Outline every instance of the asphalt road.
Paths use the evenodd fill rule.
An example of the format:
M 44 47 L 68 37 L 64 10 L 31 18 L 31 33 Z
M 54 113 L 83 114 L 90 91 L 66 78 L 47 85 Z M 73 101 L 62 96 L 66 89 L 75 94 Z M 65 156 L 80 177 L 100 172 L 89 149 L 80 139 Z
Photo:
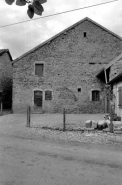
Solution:
M 75 143 L 56 143 L 43 140 L 35 140 L 20 138 L 13 136 L 9 136 L 0 134 L 0 185 L 62 185 L 122 185 L 122 146 L 106 146 L 101 145 L 97 146 L 92 144 L 79 144 L 75 145 Z

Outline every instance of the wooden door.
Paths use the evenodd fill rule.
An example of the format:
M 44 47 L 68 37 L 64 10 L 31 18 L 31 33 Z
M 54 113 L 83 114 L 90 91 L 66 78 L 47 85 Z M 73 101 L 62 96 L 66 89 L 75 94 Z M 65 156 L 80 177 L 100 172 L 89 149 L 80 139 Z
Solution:
M 35 107 L 39 107 L 42 108 L 43 102 L 43 92 L 38 90 L 39 91 L 34 91 L 34 105 Z

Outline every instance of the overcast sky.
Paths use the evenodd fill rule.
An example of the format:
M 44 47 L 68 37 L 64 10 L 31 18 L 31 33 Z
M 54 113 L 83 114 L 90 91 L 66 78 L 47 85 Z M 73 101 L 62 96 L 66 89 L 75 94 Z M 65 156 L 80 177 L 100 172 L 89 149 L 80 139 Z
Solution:
M 48 39 L 56 34 L 80 20 L 86 17 L 88 17 L 92 19 L 98 23 L 122 37 L 122 0 L 117 1 L 112 3 L 99 6 L 65 14 L 55 16 L 37 20 L 21 24 L 3 28 L 0 28 L 0 49 L 9 49 L 11 54 L 14 59 L 20 56 L 31 49 L 40 44 L 44 41 Z M 47 3 L 43 4 L 44 8 L 43 16 L 60 12 L 81 7 L 88 6 L 95 4 L 102 3 L 109 1 L 110 0 L 47 0 Z M 14 4 L 10 6 L 5 3 L 5 0 L 0 0 L 0 27 L 6 25 L 22 21 L 29 20 L 27 13 L 27 6 L 19 7 Z M 38 18 L 40 16 L 34 16 L 34 18 Z

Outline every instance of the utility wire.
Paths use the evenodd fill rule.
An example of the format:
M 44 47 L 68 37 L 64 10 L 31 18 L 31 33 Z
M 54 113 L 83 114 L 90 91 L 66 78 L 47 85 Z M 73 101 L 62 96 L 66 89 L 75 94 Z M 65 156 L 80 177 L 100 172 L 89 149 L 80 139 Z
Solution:
M 12 26 L 19 24 L 22 24 L 23 23 L 32 21 L 45 18 L 54 16 L 63 14 L 71 12 L 76 11 L 83 9 L 92 8 L 93 7 L 102 5 L 107 4 L 118 1 L 120 0 L 112 0 L 114 1 L 110 1 L 103 3 L 97 4 L 89 6 L 79 8 L 70 10 L 68 11 L 61 12 L 53 14 L 52 14 L 45 16 L 41 17 L 30 20 L 23 21 L 15 23 L 2 26 L 0 26 L 0 28 L 2 28 Z

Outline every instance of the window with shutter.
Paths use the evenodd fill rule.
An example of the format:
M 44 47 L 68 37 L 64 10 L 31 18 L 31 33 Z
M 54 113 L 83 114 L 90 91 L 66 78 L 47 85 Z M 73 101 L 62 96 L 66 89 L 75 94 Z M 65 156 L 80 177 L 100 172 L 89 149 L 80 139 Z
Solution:
M 45 90 L 45 100 L 52 100 L 52 91 L 51 90 L 47 90 L 46 92 Z
M 118 106 L 122 107 L 122 86 L 118 88 L 118 93 L 119 105 Z
M 96 90 L 93 90 L 92 93 L 92 101 L 99 101 L 100 99 L 100 91 Z
M 35 64 L 35 75 L 42 77 L 43 75 L 44 68 L 44 64 Z

